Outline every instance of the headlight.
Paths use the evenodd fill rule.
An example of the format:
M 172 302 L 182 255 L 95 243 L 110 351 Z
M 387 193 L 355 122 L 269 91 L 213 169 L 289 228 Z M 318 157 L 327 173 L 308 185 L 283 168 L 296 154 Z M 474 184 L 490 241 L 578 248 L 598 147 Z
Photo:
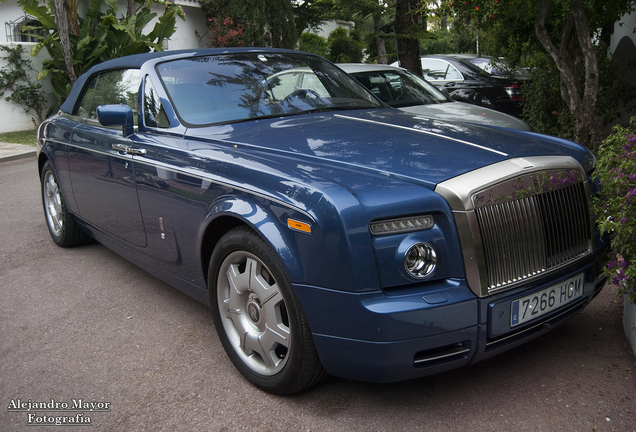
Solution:
M 437 262 L 437 257 L 434 249 L 429 243 L 418 243 L 411 246 L 406 253 L 404 259 L 404 264 L 407 271 L 410 275 L 416 278 L 421 278 L 429 276 L 435 269 Z
M 379 235 L 403 233 L 429 229 L 434 226 L 434 220 L 432 215 L 423 215 L 419 216 L 401 218 L 377 221 L 370 223 L 369 228 L 372 235 Z

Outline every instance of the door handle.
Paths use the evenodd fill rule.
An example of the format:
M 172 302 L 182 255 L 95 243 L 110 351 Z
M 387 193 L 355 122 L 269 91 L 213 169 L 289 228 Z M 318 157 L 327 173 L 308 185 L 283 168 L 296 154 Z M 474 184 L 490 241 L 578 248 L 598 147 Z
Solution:
M 112 144 L 112 148 L 115 150 L 119 151 L 124 152 L 127 154 L 134 155 L 143 155 L 147 154 L 145 149 L 137 148 L 132 148 L 123 144 Z
M 115 150 L 123 152 L 128 152 L 126 151 L 130 148 L 129 147 L 123 144 L 112 144 L 112 148 Z
M 137 155 L 144 155 L 146 154 L 146 150 L 145 149 L 137 148 L 128 148 L 126 152 L 128 153 L 126 154 Z

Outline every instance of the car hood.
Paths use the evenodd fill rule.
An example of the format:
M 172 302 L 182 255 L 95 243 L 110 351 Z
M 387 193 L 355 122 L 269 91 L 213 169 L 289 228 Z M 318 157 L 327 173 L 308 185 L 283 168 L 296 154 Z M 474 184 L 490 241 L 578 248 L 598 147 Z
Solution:
M 533 133 L 461 123 L 449 123 L 405 113 L 394 109 L 341 111 L 335 113 L 317 113 L 270 119 L 265 119 L 186 130 L 186 138 L 225 143 L 243 151 L 254 151 L 266 157 L 297 166 L 307 162 L 313 165 L 339 167 L 352 173 L 365 172 L 416 182 L 432 189 L 438 183 L 473 170 L 510 158 L 546 155 L 570 155 L 585 167 L 591 161 L 591 153 L 581 146 L 571 142 Z
M 526 131 L 530 130 L 529 126 L 521 120 L 513 116 L 497 111 L 471 104 L 459 102 L 448 102 L 442 103 L 411 106 L 398 108 L 403 111 L 451 122 L 455 122 L 459 121 L 501 127 L 516 129 Z

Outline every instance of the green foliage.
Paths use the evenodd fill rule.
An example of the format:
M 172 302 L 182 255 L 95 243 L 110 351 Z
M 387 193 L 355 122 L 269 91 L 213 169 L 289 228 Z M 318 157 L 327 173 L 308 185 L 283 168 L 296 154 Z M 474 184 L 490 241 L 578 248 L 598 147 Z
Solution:
M 475 53 L 476 46 L 474 36 L 461 27 L 452 31 L 440 30 L 431 32 L 431 37 L 420 40 L 421 55 L 456 53 Z
M 203 0 L 203 10 L 208 21 L 208 28 L 216 20 L 231 19 L 235 27 L 241 27 L 243 44 L 247 46 L 268 46 L 278 48 L 293 48 L 296 44 L 296 34 L 295 30 L 292 4 L 287 0 Z
M 294 19 L 298 40 L 305 30 L 316 30 L 325 21 L 325 17 L 333 10 L 332 2 L 329 0 L 305 0 L 303 1 L 293 2 L 294 14 Z
M 329 51 L 329 47 L 326 39 L 322 37 L 312 33 L 302 33 L 300 37 L 299 46 L 299 50 L 301 51 L 313 53 L 321 56 L 326 57 Z
M 129 17 L 118 15 L 117 0 L 106 0 L 106 11 L 102 11 L 103 2 L 99 0 L 91 0 L 87 12 L 82 16 L 78 16 L 78 25 L 79 31 L 78 35 L 69 34 L 73 67 L 76 76 L 80 76 L 94 65 L 106 60 L 128 55 L 163 50 L 163 40 L 168 38 L 175 32 L 177 16 L 185 20 L 185 16 L 180 6 L 171 4 L 165 1 L 151 1 L 135 0 L 138 7 L 134 14 Z M 30 52 L 35 56 L 43 48 L 47 50 L 52 59 L 43 62 L 43 69 L 37 79 L 50 75 L 53 91 L 61 104 L 69 94 L 72 85 L 63 56 L 57 25 L 55 21 L 53 0 L 49 0 L 48 7 L 39 4 L 38 0 L 17 0 L 24 12 L 37 18 L 48 33 Z M 151 31 L 147 35 L 143 33 L 144 28 L 157 14 L 150 10 L 153 3 L 161 4 L 166 6 L 165 12 L 158 20 Z
M 574 133 L 574 119 L 561 96 L 560 89 L 560 75 L 551 57 L 545 53 L 539 53 L 527 58 L 526 66 L 530 73 L 530 79 L 524 84 L 523 89 L 525 100 L 523 110 L 523 118 L 531 127 L 533 131 L 566 139 L 573 139 Z
M 602 144 L 598 154 L 596 171 L 601 183 L 601 192 L 594 202 L 597 215 L 597 223 L 602 233 L 611 234 L 611 250 L 609 262 L 606 268 L 606 273 L 611 279 L 613 284 L 617 286 L 619 295 L 626 295 L 632 302 L 636 303 L 636 117 L 632 117 L 629 129 L 620 125 L 614 128 L 612 133 Z
M 391 34 L 381 34 L 376 36 L 373 32 L 367 32 L 363 34 L 363 49 L 365 56 L 364 62 L 367 63 L 374 64 L 378 62 L 378 53 L 376 39 L 378 37 L 384 40 L 385 43 L 386 57 L 389 64 L 397 60 L 397 48 L 395 35 Z
M 287 0 L 266 0 L 267 30 L 271 47 L 291 49 L 295 48 L 297 39 L 294 22 L 293 10 L 291 1 Z
M 574 132 L 575 120 L 561 96 L 561 84 L 559 72 L 552 58 L 545 53 L 537 53 L 526 57 L 526 67 L 530 72 L 530 78 L 523 88 L 525 99 L 523 111 L 523 118 L 531 127 L 533 131 L 572 140 L 574 139 Z M 620 108 L 626 108 L 627 112 L 633 109 L 636 101 L 636 88 L 632 85 L 622 82 L 616 74 L 612 60 L 604 56 L 598 56 L 599 72 L 599 92 L 596 105 L 596 112 L 604 124 L 608 124 L 620 117 Z M 584 76 L 581 74 L 581 86 L 584 86 Z
M 593 63 L 585 63 L 593 57 L 586 57 L 574 30 L 575 21 L 569 0 L 549 0 L 545 23 L 545 29 L 551 42 L 561 54 L 563 68 L 559 72 L 554 61 L 536 36 L 536 26 L 539 14 L 537 1 L 522 0 L 460 0 L 452 2 L 452 8 L 456 15 L 455 24 L 479 31 L 481 47 L 486 43 L 491 55 L 504 58 L 512 65 L 522 64 L 531 70 L 531 81 L 524 87 L 525 101 L 523 117 L 535 131 L 570 139 L 575 139 L 591 148 L 597 147 L 604 131 L 602 125 L 611 123 L 618 118 L 621 110 L 629 110 L 634 104 L 634 90 L 619 82 L 612 64 L 607 58 L 607 42 L 616 21 L 636 4 L 636 0 L 583 0 L 584 14 L 590 33 L 590 42 L 594 45 L 598 76 L 593 71 Z M 577 81 L 577 93 L 571 93 L 563 83 Z M 586 88 L 586 78 L 593 84 Z M 594 81 L 598 77 L 598 91 Z M 563 99 L 570 101 L 570 106 Z
M 45 95 L 41 84 L 32 77 L 37 72 L 33 69 L 31 60 L 25 57 L 26 53 L 22 45 L 18 45 L 14 48 L 0 44 L 0 51 L 4 51 L 8 54 L 2 58 L 6 60 L 7 64 L 0 69 L 0 96 L 4 96 L 5 92 L 10 91 L 9 95 L 5 97 L 6 101 L 14 102 L 22 107 L 25 113 L 29 114 L 33 117 L 35 125 L 38 126 L 45 118 L 47 103 Z
M 455 16 L 454 22 L 457 27 L 462 26 L 467 29 L 480 30 L 480 36 L 490 42 L 493 56 L 506 56 L 510 61 L 521 62 L 525 56 L 545 51 L 536 36 L 535 25 L 538 13 L 536 1 L 520 0 L 453 0 L 449 4 Z M 610 34 L 616 21 L 625 13 L 630 11 L 636 2 L 632 0 L 584 0 L 584 4 L 587 23 L 596 41 L 603 42 Z M 550 0 L 546 24 L 550 39 L 558 43 L 561 39 L 565 21 L 570 17 L 570 0 Z
M 343 28 L 339 28 L 331 32 L 327 41 L 329 46 L 329 52 L 328 59 L 335 63 L 358 62 L 362 62 L 363 51 L 362 53 L 363 45 L 360 39 L 360 35 L 354 31 L 350 32 Z
M 242 30 L 242 38 L 246 46 L 266 46 L 266 35 L 264 30 L 266 27 L 265 0 L 255 0 L 249 3 L 247 1 L 227 0 L 204 0 L 203 5 L 203 11 L 208 21 L 208 28 L 214 20 L 230 18 L 236 26 L 241 26 Z

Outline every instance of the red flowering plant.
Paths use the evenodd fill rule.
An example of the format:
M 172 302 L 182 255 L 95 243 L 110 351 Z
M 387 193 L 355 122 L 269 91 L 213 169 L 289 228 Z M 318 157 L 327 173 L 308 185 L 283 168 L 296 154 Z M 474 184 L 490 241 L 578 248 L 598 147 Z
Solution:
M 210 47 L 242 47 L 246 45 L 243 36 L 243 25 L 239 23 L 235 23 L 231 18 L 227 17 L 225 18 L 208 18 L 208 21 L 207 25 L 209 29 L 210 39 L 208 45 Z
M 472 28 L 486 28 L 492 25 L 496 20 L 498 18 L 500 5 L 498 0 L 455 0 L 448 3 L 456 18 Z
M 625 295 L 632 303 L 636 304 L 636 116 L 630 120 L 630 127 L 615 126 L 612 132 L 601 145 L 597 159 L 597 175 L 601 184 L 601 191 L 594 201 L 597 214 L 597 223 L 602 233 L 610 233 L 611 249 L 609 261 L 606 268 L 606 273 L 617 288 L 619 295 Z

